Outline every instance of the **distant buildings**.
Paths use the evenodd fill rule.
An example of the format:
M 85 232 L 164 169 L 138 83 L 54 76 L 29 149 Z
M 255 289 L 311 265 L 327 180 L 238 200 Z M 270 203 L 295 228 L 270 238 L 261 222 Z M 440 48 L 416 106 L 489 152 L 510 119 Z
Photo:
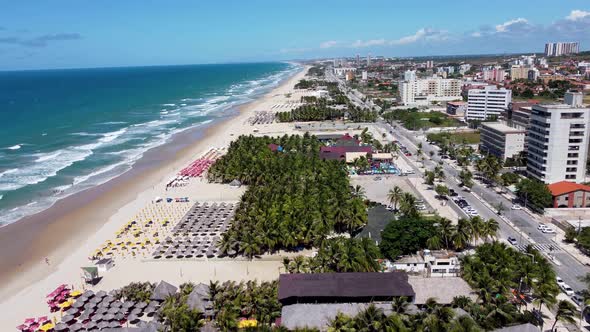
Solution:
M 400 98 L 403 105 L 427 105 L 434 102 L 460 100 L 461 98 L 461 81 L 454 79 L 444 79 L 437 77 L 425 79 L 419 79 L 411 81 L 402 82 L 399 89 L 400 93 Z
M 523 127 L 517 128 L 511 127 L 501 122 L 485 122 L 481 124 L 480 129 L 481 137 L 480 150 L 496 156 L 497 157 L 503 160 L 510 158 L 524 150 L 525 142 L 525 130 Z
M 501 68 L 496 67 L 489 69 L 483 70 L 483 80 L 488 81 L 503 82 L 506 74 L 505 70 Z
M 585 182 L 586 166 L 586 161 L 588 153 L 588 140 L 590 124 L 590 108 L 575 107 L 565 104 L 555 104 L 553 105 L 533 105 L 530 119 L 530 123 L 527 133 L 527 172 L 529 176 L 546 183 L 553 183 L 565 180 L 575 182 Z
M 583 105 L 583 94 L 582 92 L 574 91 L 567 91 L 564 96 L 564 100 L 565 104 L 567 104 L 573 107 L 582 107 Z
M 412 81 L 416 80 L 416 71 L 414 70 L 408 70 L 404 72 L 404 81 Z
M 362 75 L 361 78 L 363 81 L 367 81 L 368 79 L 368 75 L 367 71 L 362 71 Z
M 340 67 L 336 68 L 336 67 L 333 69 L 336 76 L 343 77 L 349 72 L 356 72 L 357 69 L 353 67 Z
M 367 56 L 367 66 L 370 67 L 371 65 L 371 56 L 370 52 Z
M 545 43 L 545 54 L 548 56 L 558 56 L 579 53 L 579 42 L 557 42 L 555 43 Z
M 513 65 L 510 70 L 510 76 L 512 80 L 523 79 L 528 79 L 528 73 L 530 68 L 528 67 L 523 66 L 519 65 Z
M 508 106 L 512 99 L 512 91 L 504 88 L 499 89 L 495 86 L 486 86 L 479 89 L 470 89 L 468 92 L 468 101 L 466 119 L 471 120 L 485 120 L 492 116 L 498 117 L 499 115 L 507 110 Z
M 428 60 L 427 62 L 426 60 L 426 68 L 433 68 L 434 66 L 434 62 L 432 60 Z
M 532 81 L 536 81 L 539 77 L 540 72 L 539 71 L 539 70 L 533 67 L 534 68 L 529 69 L 528 72 L 528 80 Z

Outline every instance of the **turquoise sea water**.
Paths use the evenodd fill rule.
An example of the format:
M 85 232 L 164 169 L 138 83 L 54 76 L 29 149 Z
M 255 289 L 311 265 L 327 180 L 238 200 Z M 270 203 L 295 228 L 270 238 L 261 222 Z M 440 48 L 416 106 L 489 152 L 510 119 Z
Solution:
M 6 72 L 0 72 L 0 173 L 0 226 L 47 208 L 60 198 L 104 182 L 124 172 L 150 148 L 163 144 L 175 133 L 187 128 L 203 125 L 228 114 L 234 106 L 246 102 L 267 91 L 298 70 L 297 65 L 282 63 L 261 63 L 257 64 L 241 64 L 116 68 Z

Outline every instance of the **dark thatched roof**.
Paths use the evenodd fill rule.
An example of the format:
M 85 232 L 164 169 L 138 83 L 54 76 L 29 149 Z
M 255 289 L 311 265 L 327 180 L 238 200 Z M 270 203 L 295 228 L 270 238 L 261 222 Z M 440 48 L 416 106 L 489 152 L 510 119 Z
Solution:
M 150 299 L 153 300 L 162 301 L 164 300 L 171 295 L 175 294 L 177 290 L 177 287 L 170 284 L 164 281 L 161 281 L 156 287 L 154 290 Z
M 280 274 L 279 281 L 278 299 L 284 304 L 292 302 L 311 303 L 326 301 L 333 302 L 341 300 L 343 302 L 364 302 L 374 300 L 386 300 L 395 297 L 403 296 L 413 298 L 415 293 L 412 287 L 408 282 L 408 277 L 406 273 L 401 271 L 388 273 L 330 273 L 308 274 Z

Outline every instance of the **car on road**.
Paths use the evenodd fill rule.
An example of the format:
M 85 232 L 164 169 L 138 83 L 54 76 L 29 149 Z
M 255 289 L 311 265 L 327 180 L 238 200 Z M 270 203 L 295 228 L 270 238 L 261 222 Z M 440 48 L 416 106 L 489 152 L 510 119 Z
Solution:
M 560 287 L 565 294 L 569 296 L 573 296 L 575 293 L 573 289 L 568 285 L 565 283 L 563 283 Z
M 554 229 L 550 227 L 545 227 L 542 231 L 542 233 L 549 234 L 554 234 L 556 233 Z
M 508 237 L 507 240 L 510 244 L 516 246 L 518 244 L 517 240 L 513 237 Z
M 572 297 L 572 301 L 577 304 L 577 305 L 581 307 L 584 303 L 584 297 L 582 295 L 578 294 L 574 294 Z
M 556 278 L 556 281 L 559 287 L 560 285 L 560 288 L 562 284 L 566 284 L 565 283 L 558 275 Z
M 407 157 L 412 156 L 412 153 L 411 152 L 407 152 L 406 151 L 405 156 L 409 156 Z
M 547 225 L 540 223 L 537 228 L 538 230 L 542 231 L 547 227 L 548 227 Z
M 514 210 L 522 210 L 522 207 L 520 206 L 521 205 L 516 204 L 512 205 L 511 209 Z
M 450 196 L 458 196 L 458 194 L 455 190 L 451 188 L 452 189 L 449 189 Z

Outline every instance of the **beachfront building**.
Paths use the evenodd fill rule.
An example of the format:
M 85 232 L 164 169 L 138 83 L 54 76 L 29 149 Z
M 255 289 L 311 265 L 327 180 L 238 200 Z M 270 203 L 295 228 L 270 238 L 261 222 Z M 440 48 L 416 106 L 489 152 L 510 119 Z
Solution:
M 545 43 L 545 52 L 546 56 L 558 56 L 571 54 L 575 54 L 579 53 L 579 42 L 556 42 L 554 43 Z
M 588 152 L 588 139 L 590 124 L 590 108 L 575 107 L 565 104 L 551 104 L 549 105 L 533 105 L 531 114 L 529 127 L 527 131 L 527 172 L 529 176 L 546 183 L 553 183 L 565 180 L 578 183 L 585 181 L 586 169 L 586 163 Z
M 548 185 L 548 189 L 551 191 L 552 197 L 552 208 L 585 208 L 590 207 L 590 186 L 566 181 L 561 181 Z
M 512 99 L 512 91 L 504 88 L 499 89 L 495 86 L 487 86 L 477 89 L 470 89 L 468 92 L 468 100 L 467 111 L 465 117 L 468 120 L 485 120 L 493 116 L 498 117 L 507 110 L 508 106 Z
M 387 273 L 317 273 L 283 274 L 279 275 L 278 298 L 282 305 L 281 316 L 281 325 L 290 330 L 303 327 L 325 330 L 328 326 L 330 321 L 340 312 L 353 316 L 365 309 L 370 303 L 385 310 L 390 310 L 392 301 L 396 298 L 405 297 L 412 302 L 416 294 L 408 281 L 408 275 L 402 271 Z
M 437 250 L 433 251 L 429 250 L 418 251 L 415 255 L 410 255 L 404 256 L 392 263 L 392 267 L 394 271 L 404 271 L 408 273 L 423 275 L 429 277 L 441 277 L 458 276 L 460 269 L 460 261 L 454 252 L 443 250 Z
M 445 79 L 437 77 L 415 80 L 402 82 L 400 85 L 400 98 L 403 105 L 428 105 L 435 102 L 443 102 L 448 101 L 461 100 L 461 81 L 456 79 Z
M 524 127 L 511 127 L 502 122 L 483 122 L 480 127 L 481 138 L 480 147 L 480 151 L 494 155 L 503 160 L 510 158 L 518 154 L 524 150 L 525 140 L 525 135 L 526 131 Z

